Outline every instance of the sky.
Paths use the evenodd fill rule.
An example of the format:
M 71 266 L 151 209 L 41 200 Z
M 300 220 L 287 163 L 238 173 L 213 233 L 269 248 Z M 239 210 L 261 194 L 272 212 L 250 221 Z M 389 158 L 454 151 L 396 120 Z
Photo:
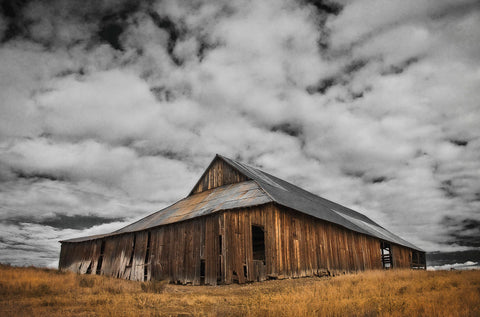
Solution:
M 0 22 L 0 263 L 57 267 L 60 247 L 59 240 L 114 231 L 186 196 L 216 153 L 250 164 L 323 197 L 359 211 L 395 233 L 427 251 L 459 251 L 480 248 L 480 3 L 476 0 L 375 0 L 353 1 L 345 0 L 123 1 L 119 0 L 51 1 L 1 1 Z

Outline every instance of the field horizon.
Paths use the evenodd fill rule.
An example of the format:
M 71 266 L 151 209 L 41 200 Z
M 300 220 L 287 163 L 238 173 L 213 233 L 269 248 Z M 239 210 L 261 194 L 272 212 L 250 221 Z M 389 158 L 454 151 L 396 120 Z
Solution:
M 411 270 L 369 271 L 330 277 L 315 277 L 269 281 L 242 285 L 196 286 L 168 284 L 164 281 L 150 282 L 136 282 L 95 275 L 83 275 L 46 268 L 30 267 L 17 267 L 0 264 L 0 315 L 5 316 L 275 316 L 480 316 L 480 270 L 458 271 L 417 271 Z

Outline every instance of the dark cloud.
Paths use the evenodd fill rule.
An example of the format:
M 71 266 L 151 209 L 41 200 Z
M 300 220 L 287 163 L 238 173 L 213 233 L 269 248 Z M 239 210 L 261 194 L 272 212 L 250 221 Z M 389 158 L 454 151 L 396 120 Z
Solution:
M 352 61 L 344 67 L 343 72 L 343 73 L 348 74 L 350 74 L 356 72 L 360 70 L 368 64 L 368 60 L 362 59 L 358 59 Z
M 438 266 L 447 264 L 458 263 L 464 263 L 468 261 L 476 262 L 480 262 L 480 250 L 465 250 L 467 251 L 444 252 L 429 252 L 426 254 L 427 264 L 429 266 Z
M 467 140 L 453 139 L 452 140 L 448 140 L 453 144 L 461 147 L 464 147 L 468 145 L 468 141 Z
M 338 85 L 345 86 L 350 82 L 353 75 L 361 70 L 368 65 L 369 61 L 366 59 L 354 59 L 343 66 L 340 72 L 332 76 L 327 77 L 322 79 L 316 84 L 307 86 L 306 91 L 310 94 L 325 94 L 330 88 L 338 86 Z M 353 91 L 350 87 L 349 91 L 348 89 L 351 99 L 355 99 L 363 97 L 364 93 L 369 91 L 372 88 L 367 86 L 363 91 Z
M 341 4 L 334 1 L 326 0 L 305 0 L 305 2 L 312 5 L 316 8 L 321 12 L 324 12 L 329 14 L 338 15 L 341 11 L 343 7 Z
M 466 247 L 480 248 L 480 221 L 476 219 L 459 219 L 455 217 L 451 216 L 445 216 L 442 220 L 442 224 L 446 226 L 448 230 L 449 240 L 448 238 L 447 243 L 453 244 Z
M 433 19 L 437 19 L 439 20 L 444 19 L 450 17 L 460 17 L 472 12 L 476 11 L 480 11 L 480 2 L 473 0 L 469 1 L 463 1 L 459 3 L 451 3 L 438 7 L 438 9 L 430 13 L 430 17 Z
M 5 18 L 6 29 L 0 42 L 6 42 L 15 37 L 25 35 L 26 31 L 25 25 L 23 24 L 22 17 L 22 11 L 26 3 L 28 3 L 28 0 L 12 1 L 4 0 L 0 2 L 1 12 Z
M 98 35 L 100 39 L 106 42 L 111 45 L 114 49 L 123 51 L 124 50 L 123 46 L 121 42 L 121 36 L 127 27 L 129 22 L 129 18 L 135 14 L 140 7 L 139 3 L 130 1 L 119 5 L 113 12 L 109 12 L 101 18 L 98 30 Z
M 346 176 L 358 178 L 362 178 L 364 176 L 366 172 L 364 171 L 356 170 L 344 170 L 343 172 Z
M 14 170 L 12 171 L 15 176 L 20 179 L 25 179 L 35 181 L 47 180 L 54 181 L 67 181 L 68 179 L 65 175 L 44 173 L 31 172 L 18 170 Z
M 451 180 L 446 180 L 441 182 L 441 186 L 440 188 L 445 194 L 448 198 L 453 198 L 458 196 L 458 193 L 455 192 L 455 188 Z
M 288 123 L 284 123 L 272 126 L 270 130 L 273 132 L 280 132 L 288 135 L 294 137 L 298 137 L 302 135 L 303 133 L 303 129 L 301 125 L 287 122 Z
M 125 219 L 121 218 L 107 218 L 94 215 L 77 215 L 71 216 L 58 214 L 50 218 L 47 218 L 37 222 L 38 224 L 50 226 L 55 228 L 64 229 L 84 229 L 103 224 L 122 221 Z
M 384 70 L 380 73 L 383 75 L 401 74 L 402 73 L 412 65 L 420 61 L 418 57 L 412 57 L 407 59 L 406 60 L 394 65 L 390 65 Z
M 150 11 L 149 14 L 153 21 L 156 26 L 161 29 L 165 31 L 168 35 L 167 47 L 167 51 L 173 62 L 177 65 L 180 65 L 184 62 L 174 54 L 175 45 L 180 38 L 184 33 L 185 31 L 174 23 L 168 16 L 162 16 L 154 11 Z
M 85 70 L 81 67 L 77 69 L 64 69 L 55 74 L 55 77 L 68 77 L 66 76 L 76 75 L 81 76 L 85 75 Z M 44 133 L 39 136 L 43 137 L 47 135 L 48 134 Z
M 199 43 L 198 47 L 197 56 L 200 62 L 203 60 L 208 53 L 210 51 L 216 48 L 220 44 L 216 43 L 211 43 L 208 39 L 204 37 L 200 37 L 199 39 Z
M 387 179 L 386 177 L 382 176 L 377 176 L 379 177 L 375 177 L 371 179 L 371 182 L 375 184 L 380 183 L 382 183 L 386 181 Z
M 156 97 L 159 101 L 167 101 L 165 102 L 173 101 L 174 95 L 173 97 L 173 93 L 168 87 L 162 86 L 157 86 L 155 87 L 151 87 L 150 90 Z
M 115 49 L 119 50 L 123 50 L 122 46 L 120 42 L 120 37 L 124 30 L 125 26 L 123 23 L 113 22 L 106 22 L 102 23 L 99 29 L 98 34 L 100 38 L 108 43 Z
M 44 226 L 49 226 L 58 229 L 85 229 L 100 225 L 105 224 L 124 221 L 124 218 L 110 218 L 98 216 L 94 214 L 82 215 L 75 215 L 55 214 L 52 216 L 48 216 L 44 218 L 38 219 L 30 217 L 24 217 L 20 216 L 16 217 L 14 216 L 9 218 L 6 222 L 12 224 L 36 224 Z
M 334 87 L 339 81 L 339 79 L 335 77 L 330 77 L 320 80 L 318 84 L 306 87 L 306 91 L 310 94 L 314 94 L 316 93 L 325 94 L 329 88 Z

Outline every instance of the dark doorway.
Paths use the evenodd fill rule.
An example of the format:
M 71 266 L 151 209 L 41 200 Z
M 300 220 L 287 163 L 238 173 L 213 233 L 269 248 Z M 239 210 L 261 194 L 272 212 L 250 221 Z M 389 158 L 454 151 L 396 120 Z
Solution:
M 425 253 L 416 251 L 412 251 L 411 256 L 411 268 L 416 269 L 426 269 Z
M 265 263 L 265 236 L 263 227 L 259 226 L 252 225 L 252 238 L 253 256 L 253 260 L 260 261 L 262 261 L 264 265 Z
M 389 243 L 382 241 L 380 243 L 381 250 L 381 254 L 382 264 L 384 269 L 389 269 L 393 267 L 393 263 L 392 256 L 391 247 Z

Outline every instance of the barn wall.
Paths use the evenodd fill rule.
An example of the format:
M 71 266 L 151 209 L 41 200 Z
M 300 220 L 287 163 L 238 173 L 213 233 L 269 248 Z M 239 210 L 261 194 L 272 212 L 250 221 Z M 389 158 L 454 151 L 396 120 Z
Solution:
M 396 245 L 392 245 L 392 249 L 393 265 L 394 268 L 410 268 L 411 266 L 411 249 Z
M 154 228 L 150 230 L 108 237 L 101 239 L 75 243 L 62 243 L 59 268 L 83 274 L 87 273 L 87 269 L 92 262 L 90 274 L 97 274 L 97 265 L 101 256 L 101 245 L 104 240 L 104 252 L 102 258 L 102 264 L 98 271 L 99 274 L 139 281 L 147 281 L 152 279 L 161 280 L 165 279 L 169 281 L 184 284 L 191 283 L 195 285 L 205 284 L 216 285 L 220 269 L 219 244 L 219 215 L 211 215 L 165 226 Z M 204 261 L 204 273 L 201 272 L 201 261 Z
M 237 171 L 230 166 L 222 160 L 217 158 L 212 163 L 195 186 L 191 193 L 192 194 L 198 193 L 206 190 L 222 186 L 224 185 L 242 182 L 248 180 L 247 177 Z
M 379 239 L 364 235 L 275 204 L 266 204 L 261 206 L 232 210 L 159 227 L 150 230 L 113 236 L 101 239 L 75 243 L 62 243 L 59 267 L 79 273 L 99 274 L 139 281 L 154 279 L 192 285 L 225 283 L 259 281 L 269 278 L 279 278 L 311 276 L 320 274 L 348 272 L 382 268 L 380 245 Z M 254 260 L 252 242 L 252 225 L 262 227 L 265 239 L 265 261 Z M 393 268 L 409 268 L 411 264 L 411 249 L 392 244 Z
M 191 283 L 195 285 L 206 284 L 213 285 L 217 285 L 217 268 L 219 259 L 218 248 L 218 215 L 212 215 L 207 217 L 197 218 L 192 220 L 170 225 L 160 227 L 151 231 L 152 237 L 152 251 L 151 260 L 149 264 L 151 268 L 151 278 L 156 280 L 165 279 L 170 281 L 184 284 Z M 202 262 L 204 262 L 204 272 L 202 272 Z
M 370 269 L 382 269 L 380 243 L 379 239 L 357 233 L 341 227 L 277 205 L 270 204 L 253 208 L 228 211 L 223 214 L 226 232 L 230 232 L 225 240 L 226 264 L 224 270 L 226 284 L 238 281 L 240 283 L 270 278 L 301 277 L 327 273 L 334 273 L 358 271 Z M 264 227 L 265 237 L 265 248 L 266 262 L 263 268 L 263 272 L 259 273 L 258 262 L 253 260 L 252 253 L 252 225 L 258 225 Z M 394 268 L 410 268 L 411 250 L 394 244 L 392 248 Z
M 100 252 L 100 240 L 95 240 L 79 243 L 64 243 L 62 244 L 59 262 L 59 268 L 64 269 L 83 274 L 87 272 L 90 266 L 90 271 L 95 272 Z

